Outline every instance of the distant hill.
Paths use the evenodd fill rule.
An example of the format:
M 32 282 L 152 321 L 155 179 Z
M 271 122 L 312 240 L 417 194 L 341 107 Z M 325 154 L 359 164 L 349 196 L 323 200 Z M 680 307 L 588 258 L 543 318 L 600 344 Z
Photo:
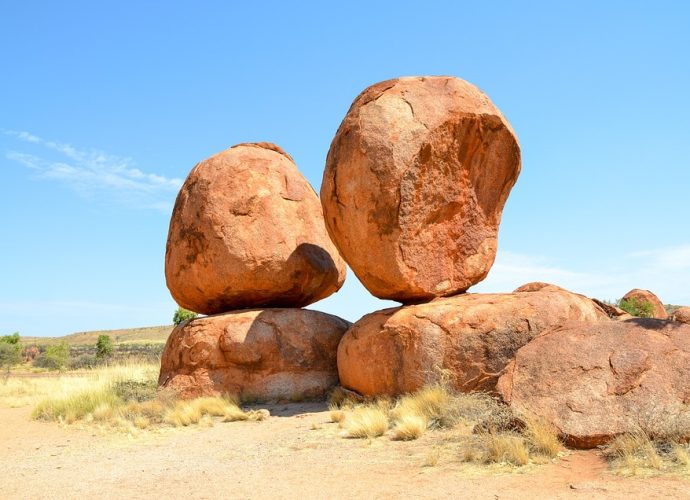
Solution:
M 97 340 L 99 335 L 108 335 L 115 344 L 148 344 L 165 343 L 174 326 L 172 325 L 160 326 L 125 329 L 79 332 L 60 337 L 22 337 L 21 342 L 30 344 L 33 343 L 40 345 L 51 345 L 65 340 L 70 346 L 94 346 Z

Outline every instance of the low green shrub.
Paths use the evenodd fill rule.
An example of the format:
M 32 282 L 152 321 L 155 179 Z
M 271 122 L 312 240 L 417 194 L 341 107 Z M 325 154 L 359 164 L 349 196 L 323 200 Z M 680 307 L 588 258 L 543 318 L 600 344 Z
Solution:
M 638 299 L 634 297 L 627 299 L 620 299 L 618 302 L 618 307 L 633 316 L 644 318 L 649 318 L 653 317 L 653 305 L 649 302 Z
M 34 366 L 45 368 L 52 370 L 63 370 L 68 364 L 70 357 L 70 349 L 66 342 L 62 341 L 61 343 L 54 345 L 47 346 L 44 352 L 37 357 L 34 361 Z
M 181 307 L 178 307 L 174 314 L 173 318 L 173 322 L 176 326 L 186 321 L 191 320 L 197 317 L 197 313 L 188 310 Z

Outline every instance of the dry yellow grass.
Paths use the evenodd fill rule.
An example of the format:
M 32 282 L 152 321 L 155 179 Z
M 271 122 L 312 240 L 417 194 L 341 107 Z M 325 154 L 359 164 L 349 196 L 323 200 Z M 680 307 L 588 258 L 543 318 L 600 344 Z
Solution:
M 438 447 L 433 447 L 427 454 L 422 465 L 425 467 L 435 467 L 439 463 L 441 455 L 441 449 Z
M 673 447 L 673 451 L 675 458 L 675 460 L 678 464 L 686 469 L 686 471 L 690 473 L 690 447 L 686 444 L 684 445 L 677 443 Z
M 80 421 L 97 423 L 130 432 L 134 429 L 140 430 L 167 425 L 178 427 L 193 425 L 212 426 L 214 417 L 226 422 L 245 420 L 263 421 L 268 415 L 266 410 L 244 412 L 232 398 L 208 397 L 185 401 L 180 401 L 166 391 L 156 393 L 155 388 L 159 367 L 153 364 L 131 363 L 106 367 L 81 373 L 77 376 L 45 377 L 26 379 L 13 379 L 0 391 L 0 403 L 34 403 L 33 418 L 58 421 L 70 424 Z
M 391 438 L 395 440 L 415 440 L 422 436 L 427 429 L 428 423 L 425 417 L 413 414 L 404 414 L 396 419 L 392 432 Z
M 334 404 L 329 404 L 329 413 L 330 421 L 334 423 L 340 423 L 344 420 L 345 416 L 344 410 Z
M 653 439 L 646 433 L 639 430 L 633 433 L 625 434 L 617 437 L 605 448 L 604 452 L 611 464 L 612 469 L 615 473 L 626 476 L 637 475 L 649 476 L 664 473 L 669 473 L 685 475 L 690 475 L 690 444 L 686 442 L 680 442 L 667 437 L 658 437 Z
M 437 434 L 431 442 L 456 443 L 460 460 L 480 464 L 494 463 L 509 466 L 525 466 L 534 456 L 535 463 L 558 456 L 562 446 L 553 427 L 539 419 L 527 419 L 523 430 L 508 407 L 502 404 L 490 395 L 482 393 L 465 394 L 455 393 L 446 385 L 440 383 L 425 387 L 416 393 L 406 395 L 394 402 L 382 400 L 346 407 L 331 406 L 331 421 L 341 423 L 345 430 L 341 435 L 345 437 L 369 438 L 383 435 L 389 428 L 388 436 L 393 440 L 416 440 L 429 430 Z
M 521 436 L 509 434 L 496 434 L 490 433 L 485 436 L 487 453 L 484 459 L 485 463 L 506 463 L 518 466 L 526 465 L 529 461 L 529 451 L 525 439 Z
M 392 416 L 395 421 L 406 419 L 410 416 L 416 416 L 425 419 L 429 427 L 449 427 L 455 424 L 458 420 L 458 416 L 454 402 L 454 395 L 445 387 L 439 384 L 435 384 L 424 388 L 412 394 L 404 396 L 400 399 L 391 411 Z
M 388 418 L 384 410 L 380 407 L 376 405 L 363 405 L 354 407 L 351 411 L 347 413 L 343 423 L 344 430 L 343 437 L 352 438 L 373 438 L 383 435 L 388 429 L 389 425 Z
M 33 405 L 40 400 L 50 396 L 60 397 L 69 395 L 79 391 L 88 389 L 93 383 L 93 378 L 85 376 L 75 377 L 64 375 L 60 376 L 32 377 L 11 377 L 4 383 L 0 383 L 0 405 L 15 408 Z
M 542 419 L 534 418 L 527 418 L 525 421 L 526 427 L 524 434 L 529 444 L 530 449 L 535 452 L 550 458 L 555 458 L 562 450 L 562 444 L 558 438 L 558 434 L 554 426 Z

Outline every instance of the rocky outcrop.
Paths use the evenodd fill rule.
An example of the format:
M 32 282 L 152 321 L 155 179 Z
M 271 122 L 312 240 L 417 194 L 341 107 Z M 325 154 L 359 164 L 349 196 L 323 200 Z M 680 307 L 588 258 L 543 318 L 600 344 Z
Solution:
M 652 310 L 652 318 L 661 319 L 668 319 L 668 315 L 663 304 L 659 298 L 649 290 L 633 289 L 624 296 L 622 300 L 633 300 L 638 302 L 651 304 Z
M 600 307 L 604 310 L 611 319 L 620 320 L 625 320 L 634 318 L 634 317 L 622 309 L 616 306 L 606 302 L 593 298 L 592 300 Z
M 211 314 L 252 307 L 301 307 L 328 296 L 340 288 L 345 278 L 345 265 L 327 233 L 318 196 L 299 172 L 291 158 L 276 145 L 265 143 L 236 145 L 197 164 L 187 178 L 177 198 L 170 223 L 165 264 L 166 283 L 177 304 L 198 313 Z
M 673 419 L 690 409 L 690 326 L 653 319 L 634 319 L 626 321 L 615 321 L 588 323 L 576 322 L 545 332 L 517 351 L 515 359 L 506 369 L 497 386 L 499 394 L 518 414 L 535 415 L 552 422 L 569 445 L 581 448 L 591 448 L 605 443 L 618 434 L 639 430 L 640 424 L 653 434 L 664 430 L 654 427 L 673 424 Z
M 673 320 L 677 322 L 683 323 L 690 324 L 690 307 L 680 307 L 673 312 Z
M 169 337 L 162 357 L 159 386 L 175 390 L 183 398 L 230 394 L 244 400 L 300 399 L 322 397 L 338 382 L 336 359 L 337 345 L 350 323 L 335 316 L 315 311 L 299 309 L 265 309 L 240 311 L 196 319 L 180 324 Z
M 548 289 L 540 291 L 505 294 L 465 294 L 421 304 L 383 310 L 366 315 L 352 326 L 344 336 L 338 349 L 338 367 L 341 383 L 346 388 L 368 396 L 392 396 L 414 391 L 439 378 L 441 372 L 456 389 L 465 392 L 477 390 L 490 391 L 495 388 L 496 381 L 517 350 L 543 331 L 571 320 L 594 321 L 608 321 L 606 314 L 588 298 L 559 289 Z
M 449 77 L 406 77 L 379 83 L 368 88 L 356 98 L 338 130 L 329 150 L 321 191 L 321 198 L 328 230 L 345 259 L 366 288 L 377 297 L 409 303 L 458 294 L 485 278 L 495 259 L 498 229 L 504 204 L 520 172 L 520 149 L 512 128 L 500 112 L 478 88 L 460 79 Z

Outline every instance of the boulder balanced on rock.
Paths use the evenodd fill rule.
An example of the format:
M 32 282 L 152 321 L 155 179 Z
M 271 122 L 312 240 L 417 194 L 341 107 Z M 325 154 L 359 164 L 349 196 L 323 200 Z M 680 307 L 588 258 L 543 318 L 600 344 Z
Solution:
M 192 170 L 179 193 L 171 219 L 166 252 L 166 280 L 173 297 L 181 306 L 210 316 L 182 323 L 172 333 L 163 351 L 159 385 L 173 389 L 183 398 L 228 394 L 239 397 L 264 400 L 321 397 L 338 382 L 336 360 L 337 344 L 350 323 L 331 315 L 299 309 L 331 294 L 341 287 L 345 277 L 345 265 L 327 234 L 318 197 L 287 154 L 277 146 L 266 142 L 237 145 L 200 163 Z
M 392 396 L 415 391 L 430 383 L 437 381 L 442 371 L 452 387 L 462 392 L 494 390 L 498 378 L 517 351 L 544 330 L 563 324 L 570 320 L 595 321 L 608 321 L 608 316 L 592 300 L 556 287 L 549 286 L 541 290 L 508 294 L 466 294 L 436 300 L 429 303 L 388 309 L 368 314 L 354 324 L 345 334 L 338 348 L 338 367 L 341 383 L 346 388 L 368 396 Z
M 328 153 L 321 191 L 321 198 L 328 231 L 347 262 L 366 288 L 376 297 L 408 303 L 461 293 L 486 277 L 496 255 L 498 229 L 504 204 L 520 172 L 520 148 L 511 126 L 485 94 L 471 84 L 454 77 L 407 77 L 382 82 L 368 88 L 357 97 L 339 128 Z
M 195 312 L 206 314 L 222 313 L 235 309 L 255 307 L 302 307 L 328 296 L 340 288 L 345 278 L 345 265 L 327 234 L 317 194 L 299 172 L 291 158 L 280 147 L 267 143 L 239 144 L 195 165 L 184 184 L 177 198 L 171 220 L 166 251 L 165 271 L 168 288 L 178 304 Z

